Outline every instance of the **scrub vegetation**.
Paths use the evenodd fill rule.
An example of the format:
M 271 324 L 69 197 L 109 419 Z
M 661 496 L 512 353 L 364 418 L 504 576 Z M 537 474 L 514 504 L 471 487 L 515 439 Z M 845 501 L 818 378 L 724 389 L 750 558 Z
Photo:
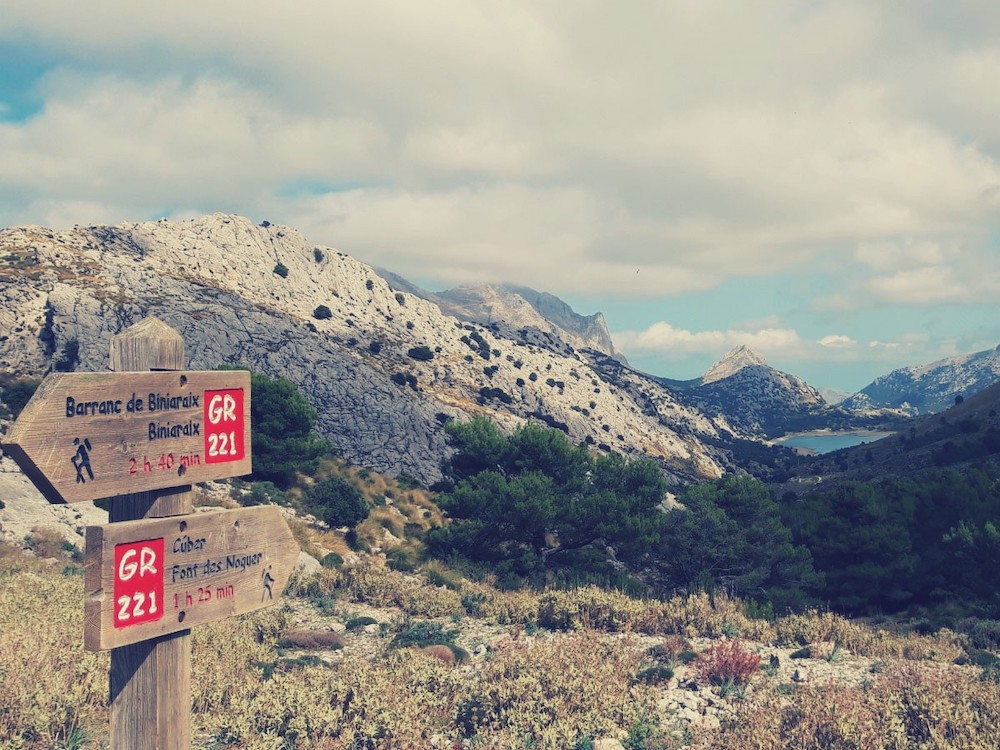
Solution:
M 194 727 L 202 747 L 366 748 L 453 747 L 469 739 L 475 747 L 590 747 L 598 738 L 617 737 L 626 748 L 995 747 L 1000 740 L 1000 680 L 967 635 L 943 631 L 933 635 L 903 634 L 863 625 L 826 612 L 809 611 L 769 621 L 748 617 L 746 604 L 706 593 L 651 600 L 589 586 L 575 591 L 505 591 L 455 575 L 455 589 L 433 584 L 429 577 L 392 570 L 372 556 L 293 580 L 284 605 L 194 630 Z M 107 737 L 107 655 L 82 650 L 82 578 L 76 568 L 42 560 L 5 546 L 0 554 L 0 742 L 4 748 L 97 747 Z M 835 664 L 815 655 L 798 663 L 821 661 L 834 670 L 860 662 L 869 665 L 861 682 L 847 683 L 832 678 L 800 685 L 762 668 L 764 650 L 836 642 L 845 659 Z M 678 679 L 671 676 L 674 669 L 727 706 L 719 722 L 702 726 L 683 722 L 661 699 Z M 489 646 L 472 654 L 464 647 L 486 639 Z M 658 664 L 664 680 L 649 678 Z M 362 607 L 378 617 L 357 618 Z M 45 627 L 39 627 L 38 612 L 46 611 Z
M 983 560 L 995 562 L 1000 470 L 989 462 L 876 483 L 844 485 L 803 497 L 774 498 L 768 487 L 749 477 L 730 477 L 688 488 L 677 497 L 684 509 L 666 511 L 664 478 L 655 464 L 574 446 L 562 431 L 529 424 L 507 435 L 486 419 L 447 426 L 455 450 L 439 486 L 427 490 L 406 477 L 388 478 L 344 463 L 312 432 L 316 414 L 289 383 L 254 376 L 254 481 L 233 481 L 227 503 L 278 503 L 296 509 L 295 539 L 323 565 L 294 577 L 280 606 L 194 629 L 194 733 L 198 748 L 590 748 L 611 737 L 628 750 L 660 748 L 994 748 L 1000 746 L 1000 609 Z M 38 538 L 0 549 L 0 748 L 100 748 L 107 738 L 107 655 L 82 650 L 82 576 L 76 551 Z

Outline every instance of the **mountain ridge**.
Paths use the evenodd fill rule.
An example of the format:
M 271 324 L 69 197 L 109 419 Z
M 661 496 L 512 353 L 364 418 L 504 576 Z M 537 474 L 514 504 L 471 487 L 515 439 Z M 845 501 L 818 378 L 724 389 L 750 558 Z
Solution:
M 1000 379 L 1000 345 L 996 348 L 944 358 L 927 364 L 899 368 L 877 378 L 870 384 L 841 403 L 844 407 L 858 411 L 875 408 L 903 409 L 913 414 L 939 413 L 953 404 L 958 396 L 964 398 L 984 389 Z
M 392 475 L 406 473 L 426 483 L 434 482 L 449 451 L 443 421 L 486 413 L 508 431 L 528 420 L 541 421 L 598 450 L 654 457 L 677 483 L 715 476 L 740 465 L 735 445 L 762 441 L 788 430 L 857 426 L 855 413 L 826 405 L 819 393 L 799 378 L 769 367 L 763 357 L 746 346 L 736 347 L 694 382 L 670 381 L 633 370 L 615 348 L 601 314 L 581 315 L 553 295 L 510 285 L 467 287 L 464 292 L 428 293 L 389 271 L 380 272 L 336 249 L 312 243 L 295 229 L 227 214 L 215 214 L 185 221 L 138 222 L 57 230 L 28 225 L 0 231 L 0 374 L 37 377 L 55 369 L 104 370 L 110 337 L 141 318 L 155 314 L 183 334 L 192 370 L 230 363 L 294 382 L 319 411 L 318 429 L 348 461 Z M 869 411 L 867 426 L 883 412 Z
M 428 484 L 436 480 L 448 451 L 443 421 L 487 413 L 508 431 L 530 419 L 540 420 L 599 450 L 654 457 L 677 482 L 717 476 L 733 463 L 722 443 L 738 431 L 721 416 L 708 417 L 651 380 L 642 380 L 635 395 L 602 380 L 587 356 L 565 341 L 501 331 L 501 325 L 477 325 L 445 315 L 436 304 L 395 287 L 372 268 L 335 249 L 313 244 L 294 229 L 221 213 L 192 220 L 127 223 L 114 227 L 78 227 L 58 232 L 37 226 L 0 229 L 0 328 L 11 332 L 0 343 L 0 371 L 13 376 L 37 376 L 55 369 L 104 370 L 111 335 L 152 314 L 178 329 L 186 342 L 188 367 L 205 370 L 226 362 L 294 382 L 319 411 L 318 430 L 346 460 L 392 475 L 406 473 Z
M 745 345 L 739 345 L 732 349 L 722 358 L 712 365 L 701 378 L 701 385 L 705 385 L 734 375 L 742 369 L 749 366 L 768 366 L 765 358 L 759 353 Z
M 578 314 L 564 301 L 552 294 L 513 284 L 489 284 L 467 285 L 438 292 L 427 291 L 397 274 L 379 269 L 379 273 L 394 287 L 434 303 L 446 314 L 462 320 L 488 326 L 498 325 L 506 328 L 505 335 L 509 336 L 517 332 L 527 337 L 526 329 L 534 329 L 541 336 L 556 336 L 567 346 L 593 349 L 625 362 L 625 357 L 614 345 L 603 314 L 599 312 L 589 316 Z

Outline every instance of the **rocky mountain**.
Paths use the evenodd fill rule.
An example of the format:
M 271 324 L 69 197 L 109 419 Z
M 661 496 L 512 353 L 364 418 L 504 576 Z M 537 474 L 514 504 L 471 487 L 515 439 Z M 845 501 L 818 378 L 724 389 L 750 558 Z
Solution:
M 914 414 L 937 413 L 953 405 L 957 397 L 965 398 L 1000 380 L 1000 346 L 994 349 L 942 359 L 923 366 L 901 368 L 879 377 L 869 385 L 843 402 L 843 407 L 855 410 L 886 408 L 901 409 Z
M 768 367 L 765 358 L 757 352 L 744 345 L 739 345 L 730 351 L 710 368 L 701 379 L 700 385 L 705 385 L 729 378 L 745 368 L 755 366 Z
M 434 303 L 446 314 L 464 321 L 486 326 L 496 326 L 504 337 L 521 337 L 559 350 L 589 348 L 625 362 L 625 356 L 615 348 L 603 315 L 599 312 L 590 316 L 579 315 L 564 301 L 553 295 L 528 288 L 509 284 L 464 286 L 435 293 L 424 290 L 397 275 L 379 270 L 380 274 L 396 287 Z
M 702 378 L 688 392 L 701 410 L 710 415 L 725 415 L 729 423 L 742 432 L 764 437 L 775 437 L 786 432 L 816 426 L 829 415 L 830 410 L 820 393 L 799 378 L 770 367 L 762 355 L 743 345 L 732 350 L 710 368 Z
M 530 418 L 544 422 L 597 449 L 652 456 L 679 481 L 719 475 L 733 461 L 724 444 L 733 437 L 750 437 L 718 412 L 709 417 L 652 378 L 641 377 L 600 351 L 575 347 L 587 341 L 578 320 L 543 295 L 526 304 L 545 320 L 564 318 L 557 330 L 496 321 L 479 324 L 444 313 L 441 306 L 390 281 L 345 253 L 311 243 L 295 229 L 218 214 L 188 221 L 157 221 L 55 231 L 31 225 L 0 230 L 0 375 L 36 377 L 53 370 L 101 370 L 106 368 L 110 337 L 143 317 L 157 316 L 182 333 L 190 369 L 206 369 L 229 363 L 294 381 L 319 412 L 318 428 L 346 460 L 392 475 L 405 473 L 427 483 L 437 479 L 447 450 L 443 421 L 485 412 L 508 430 Z M 603 377 L 594 361 L 610 360 L 627 375 L 614 384 Z M 595 316 L 590 322 L 598 334 L 604 322 Z M 518 306 L 508 298 L 503 309 Z
M 850 392 L 829 388 L 819 388 L 818 391 L 826 403 L 832 406 L 840 404 L 852 395 Z

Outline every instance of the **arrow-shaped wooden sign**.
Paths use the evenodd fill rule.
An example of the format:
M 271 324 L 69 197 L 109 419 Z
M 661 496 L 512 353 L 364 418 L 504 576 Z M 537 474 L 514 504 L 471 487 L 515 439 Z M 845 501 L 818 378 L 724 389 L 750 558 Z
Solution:
M 254 507 L 192 514 L 181 517 L 130 521 L 86 528 L 84 631 L 85 646 L 90 650 L 104 650 L 138 642 L 268 606 L 278 601 L 299 557 L 299 547 L 277 506 Z
M 185 372 L 138 372 L 72 373 L 47 376 L 3 440 L 3 450 L 13 458 L 50 502 L 75 502 L 184 485 L 247 474 L 251 471 L 250 402 L 250 379 L 247 371 L 193 371 Z

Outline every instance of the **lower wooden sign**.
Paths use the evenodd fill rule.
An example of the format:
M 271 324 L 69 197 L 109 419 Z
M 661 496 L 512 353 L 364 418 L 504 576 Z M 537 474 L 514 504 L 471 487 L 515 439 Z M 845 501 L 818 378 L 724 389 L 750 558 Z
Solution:
M 279 599 L 299 557 L 299 548 L 279 509 L 271 505 L 86 527 L 84 638 L 86 648 L 93 651 L 105 650 L 153 638 L 271 605 Z

